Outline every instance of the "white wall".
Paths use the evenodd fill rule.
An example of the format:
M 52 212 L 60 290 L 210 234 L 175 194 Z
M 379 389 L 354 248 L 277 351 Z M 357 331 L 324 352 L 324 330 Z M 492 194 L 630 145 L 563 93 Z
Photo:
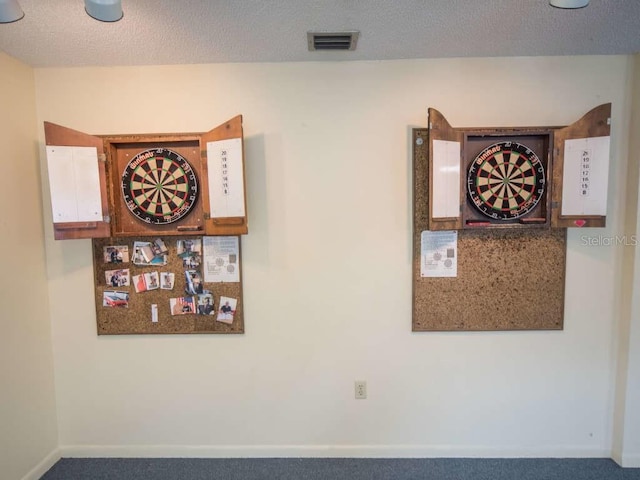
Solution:
M 0 52 L 0 103 L 3 112 L 0 118 L 0 143 L 2 150 L 0 157 L 3 185 L 0 191 L 0 243 L 2 247 L 2 274 L 0 278 L 1 331 L 0 337 L 0 477 L 4 480 L 39 477 L 57 458 L 57 432 L 48 294 L 44 253 L 42 203 L 37 138 L 34 73 L 32 69 Z
M 640 289 L 640 257 L 637 253 L 637 243 L 640 239 L 640 206 L 639 199 L 640 169 L 640 139 L 637 134 L 640 124 L 640 55 L 636 55 L 634 59 L 635 73 L 631 80 L 631 96 L 630 100 L 631 110 L 629 156 L 629 166 L 627 203 L 629 207 L 625 217 L 625 235 L 631 239 L 630 246 L 624 251 L 624 263 L 621 289 L 623 293 L 623 310 L 618 334 L 620 346 L 617 373 L 617 391 L 614 418 L 614 440 L 613 447 L 614 459 L 624 466 L 640 468 L 640 382 L 640 298 L 637 293 Z
M 610 456 L 612 441 L 622 248 L 586 246 L 583 236 L 613 236 L 622 232 L 628 134 L 627 83 L 631 59 L 622 56 L 276 64 L 240 64 L 163 67 L 36 69 L 38 122 L 49 121 L 94 134 L 205 131 L 239 113 L 244 114 L 250 234 L 242 239 L 246 334 L 237 336 L 96 336 L 90 241 L 53 241 L 49 202 L 45 200 L 45 223 L 61 450 L 65 455 L 377 455 Z M 612 170 L 607 228 L 568 232 L 565 329 L 559 332 L 411 333 L 411 128 L 426 126 L 427 107 L 438 108 L 453 126 L 567 125 L 605 101 L 613 103 Z M 369 399 L 354 401 L 353 380 L 368 381 Z

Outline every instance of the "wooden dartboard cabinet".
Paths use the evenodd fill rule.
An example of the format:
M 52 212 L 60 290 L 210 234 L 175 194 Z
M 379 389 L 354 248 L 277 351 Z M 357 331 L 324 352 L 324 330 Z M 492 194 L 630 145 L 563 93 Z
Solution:
M 248 233 L 247 215 L 245 208 L 245 189 L 242 119 L 240 115 L 207 132 L 203 133 L 117 135 L 94 136 L 45 121 L 45 141 L 48 149 L 58 146 L 69 147 L 92 147 L 96 149 L 96 167 L 99 171 L 102 190 L 103 218 L 95 221 L 57 222 L 54 214 L 54 233 L 56 239 L 101 238 L 106 236 L 163 235 L 240 235 Z M 164 149 L 174 151 L 184 158 L 195 172 L 200 187 L 195 203 L 188 216 L 171 223 L 146 223 L 133 215 L 123 198 L 123 174 L 128 164 L 134 157 L 142 152 L 155 149 Z M 240 146 L 237 174 L 233 184 L 242 206 L 242 215 L 216 216 L 212 211 L 210 202 L 212 193 L 221 187 L 217 181 L 210 185 L 209 169 L 220 159 L 209 159 L 208 146 L 216 143 L 237 140 Z
M 182 295 L 184 276 L 181 259 L 169 259 L 162 268 L 175 274 L 177 287 L 175 291 L 135 293 L 131 287 L 121 289 L 122 296 L 131 299 L 125 308 L 108 308 L 103 305 L 103 293 L 109 288 L 104 273 L 115 266 L 105 264 L 102 251 L 110 245 L 133 250 L 136 241 L 161 239 L 171 253 L 176 251 L 176 238 L 195 240 L 210 236 L 236 238 L 239 246 L 240 236 L 248 233 L 246 202 L 242 116 L 239 115 L 204 133 L 92 135 L 49 122 L 44 123 L 46 148 L 52 199 L 53 227 L 55 240 L 93 239 L 98 334 L 156 333 L 242 333 L 244 329 L 241 275 L 233 284 L 211 283 L 205 286 L 216 300 L 230 294 L 238 301 L 234 323 L 229 325 L 195 315 L 191 318 L 172 318 L 167 306 L 170 298 Z M 133 275 L 151 271 L 151 267 L 140 267 L 132 264 L 124 265 Z M 159 321 L 151 322 L 151 305 L 161 315 Z M 87 202 L 93 205 L 89 210 L 83 206 Z
M 604 104 L 590 111 L 572 125 L 561 127 L 454 128 L 438 110 L 428 110 L 428 128 L 413 130 L 414 195 L 413 268 L 413 309 L 412 330 L 417 331 L 507 330 L 555 330 L 563 328 L 566 242 L 566 228 L 604 227 L 606 222 L 606 193 L 608 178 L 611 104 Z M 422 271 L 423 251 L 422 236 L 424 232 L 454 232 L 457 240 L 457 273 L 448 278 L 426 275 Z

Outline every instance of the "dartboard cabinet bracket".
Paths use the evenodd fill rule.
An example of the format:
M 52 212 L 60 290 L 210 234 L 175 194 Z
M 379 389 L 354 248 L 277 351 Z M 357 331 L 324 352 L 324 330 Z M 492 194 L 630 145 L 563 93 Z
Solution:
M 153 235 L 240 235 L 248 233 L 244 163 L 242 116 L 238 115 L 208 132 L 202 133 L 104 135 L 91 135 L 48 122 L 44 125 L 54 224 L 54 238 L 59 239 L 96 238 Z
M 609 162 L 609 149 L 611 104 L 604 104 L 590 111 L 574 124 L 564 127 L 453 128 L 436 109 L 429 108 L 427 157 L 429 185 L 425 185 L 429 206 L 428 230 L 564 228 L 562 227 L 604 227 L 606 222 L 606 204 Z

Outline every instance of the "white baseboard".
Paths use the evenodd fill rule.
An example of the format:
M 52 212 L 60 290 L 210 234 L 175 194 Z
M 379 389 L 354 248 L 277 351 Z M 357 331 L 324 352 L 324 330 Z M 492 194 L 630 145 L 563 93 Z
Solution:
M 41 478 L 62 456 L 60 450 L 56 448 L 49 454 L 37 465 L 22 478 L 22 480 L 37 480 Z
M 640 454 L 635 454 L 627 455 L 623 454 L 622 457 L 621 462 L 617 462 L 623 467 L 626 468 L 640 468 Z
M 68 458 L 177 458 L 320 458 L 538 458 L 611 458 L 611 450 L 567 446 L 547 447 L 515 448 L 511 447 L 501 448 L 418 445 L 310 445 L 306 446 L 294 445 L 231 445 L 227 446 L 213 445 L 128 445 L 124 446 L 102 445 L 68 445 L 60 447 L 60 456 Z

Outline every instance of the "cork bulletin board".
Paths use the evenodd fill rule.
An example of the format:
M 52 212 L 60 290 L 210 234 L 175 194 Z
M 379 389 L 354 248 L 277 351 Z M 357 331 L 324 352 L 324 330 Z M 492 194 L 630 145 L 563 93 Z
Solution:
M 563 324 L 566 243 L 566 229 L 494 230 L 459 230 L 457 240 L 457 276 L 449 278 L 421 277 L 421 233 L 428 229 L 429 208 L 428 175 L 428 129 L 413 129 L 414 210 L 413 253 L 413 308 L 412 331 L 482 331 L 505 330 L 562 330 Z
M 240 237 L 225 237 L 233 242 L 237 238 L 237 256 L 232 254 L 225 258 L 218 259 L 220 268 L 230 272 L 237 270 L 237 281 L 225 281 L 207 282 L 203 270 L 206 266 L 202 258 L 202 251 L 196 248 L 191 252 L 192 245 L 203 245 L 203 236 L 183 237 L 151 237 L 106 238 L 92 240 L 94 260 L 94 272 L 97 331 L 99 335 L 138 334 L 223 334 L 244 333 L 244 322 L 242 292 Z M 140 265 L 139 256 L 144 252 L 138 247 L 145 244 L 155 246 L 151 258 L 147 254 L 148 265 Z

